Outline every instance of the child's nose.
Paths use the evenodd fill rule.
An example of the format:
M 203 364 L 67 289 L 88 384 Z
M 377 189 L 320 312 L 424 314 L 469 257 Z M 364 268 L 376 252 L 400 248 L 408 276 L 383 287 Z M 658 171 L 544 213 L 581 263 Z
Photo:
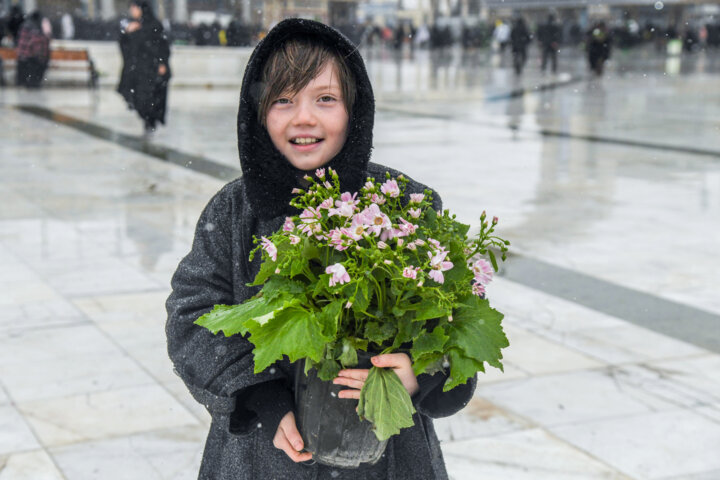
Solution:
M 294 123 L 297 125 L 314 125 L 316 122 L 316 118 L 311 105 L 306 102 L 300 102 L 297 109 L 294 118 Z

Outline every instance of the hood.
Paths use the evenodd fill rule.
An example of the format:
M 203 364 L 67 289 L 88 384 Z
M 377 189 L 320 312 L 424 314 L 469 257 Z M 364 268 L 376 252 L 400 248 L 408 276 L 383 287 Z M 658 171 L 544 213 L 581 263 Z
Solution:
M 362 59 L 356 47 L 341 33 L 322 23 L 304 19 L 288 19 L 281 22 L 257 45 L 248 62 L 242 84 L 237 126 L 239 155 L 245 188 L 245 198 L 259 218 L 271 218 L 279 216 L 296 214 L 297 210 L 289 205 L 294 187 L 298 187 L 303 173 L 290 164 L 274 146 L 266 129 L 260 123 L 257 116 L 263 66 L 270 55 L 282 41 L 290 37 L 312 35 L 333 46 L 344 56 L 349 67 L 355 77 L 357 93 L 352 115 L 349 120 L 347 139 L 343 148 L 325 167 L 331 167 L 339 173 L 342 191 L 358 191 L 365 180 L 366 168 L 371 156 L 373 127 L 375 106 L 372 88 Z

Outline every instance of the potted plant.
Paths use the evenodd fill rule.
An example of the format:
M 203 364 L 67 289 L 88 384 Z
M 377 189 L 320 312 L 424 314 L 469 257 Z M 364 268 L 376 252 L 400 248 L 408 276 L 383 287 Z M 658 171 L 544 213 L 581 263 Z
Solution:
M 306 176 L 307 190 L 296 189 L 292 203 L 301 213 L 286 220 L 281 230 L 257 240 L 251 258 L 261 250 L 264 259 L 252 285 L 263 286 L 257 295 L 239 305 L 218 305 L 195 322 L 215 333 L 247 335 L 255 347 L 253 351 L 256 374 L 286 356 L 302 368 L 296 384 L 297 420 L 307 448 L 319 462 L 345 467 L 378 460 L 389 437 L 412 425 L 414 409 L 411 398 L 394 372 L 372 366 L 357 403 L 332 396 L 341 388 L 330 383 L 342 368 L 351 368 L 370 358 L 368 353 L 407 352 L 411 357 L 415 375 L 447 370 L 444 392 L 465 383 L 487 364 L 502 369 L 502 348 L 509 345 L 501 325 L 502 314 L 490 307 L 484 288 L 498 269 L 495 248 L 504 261 L 509 243 L 494 234 L 497 217 L 489 221 L 483 211 L 480 229 L 475 238 L 468 239 L 468 228 L 447 211 L 437 213 L 432 207 L 431 192 L 406 192 L 408 179 L 385 177 L 383 184 L 370 177 L 358 193 L 340 192 L 337 172 L 318 168 L 314 177 Z M 321 437 L 339 435 L 337 431 L 318 424 L 324 420 L 340 426 L 341 437 L 353 439 L 345 446 Z M 334 414 L 347 417 L 344 421 L 327 419 Z

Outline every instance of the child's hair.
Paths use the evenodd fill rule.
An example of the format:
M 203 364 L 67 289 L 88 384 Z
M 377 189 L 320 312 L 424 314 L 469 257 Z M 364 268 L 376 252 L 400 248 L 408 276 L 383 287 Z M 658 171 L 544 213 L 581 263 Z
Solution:
M 343 56 L 329 46 L 309 37 L 296 37 L 286 41 L 278 48 L 271 53 L 263 68 L 262 79 L 263 86 L 259 100 L 258 113 L 258 119 L 262 125 L 266 126 L 267 113 L 273 102 L 282 95 L 289 93 L 293 94 L 300 91 L 322 72 L 323 68 L 330 62 L 334 64 L 340 85 L 344 103 L 348 116 L 352 116 L 352 108 L 356 95 L 356 86 L 354 77 Z

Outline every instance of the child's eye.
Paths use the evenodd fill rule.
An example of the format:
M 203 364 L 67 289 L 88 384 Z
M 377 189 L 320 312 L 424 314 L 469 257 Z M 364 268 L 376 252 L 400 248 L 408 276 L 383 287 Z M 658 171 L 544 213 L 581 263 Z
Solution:
M 290 102 L 290 100 L 286 98 L 279 98 L 272 103 L 277 104 L 289 104 Z
M 320 101 L 323 102 L 331 102 L 336 101 L 336 98 L 332 96 L 326 95 L 321 97 L 320 96 Z

